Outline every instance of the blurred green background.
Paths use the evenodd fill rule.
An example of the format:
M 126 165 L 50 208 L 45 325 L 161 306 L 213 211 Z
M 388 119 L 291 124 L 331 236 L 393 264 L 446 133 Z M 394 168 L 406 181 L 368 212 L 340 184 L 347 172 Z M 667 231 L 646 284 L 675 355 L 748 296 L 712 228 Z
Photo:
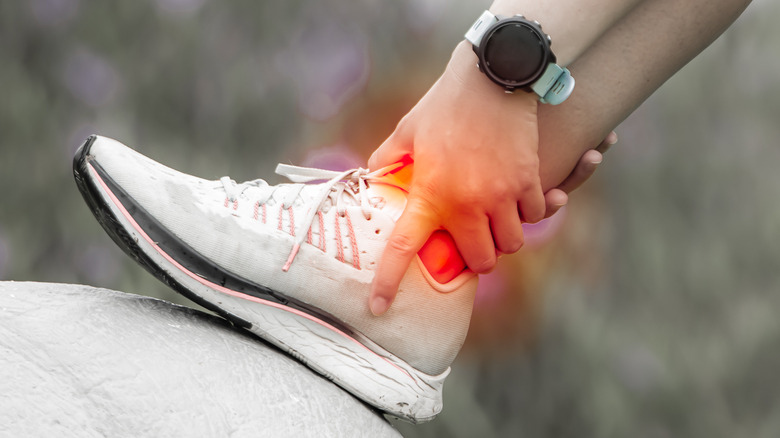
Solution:
M 407 437 L 776 437 L 780 431 L 780 318 L 780 208 L 778 204 L 780 149 L 780 35 L 778 2 L 757 0 L 727 33 L 665 85 L 617 130 L 620 138 L 597 174 L 553 220 L 528 230 L 531 242 L 520 254 L 503 259 L 500 268 L 482 279 L 470 336 L 445 387 L 445 411 L 436 421 L 420 426 L 397 424 Z M 259 177 L 281 183 L 272 173 L 277 162 L 335 167 L 361 165 L 441 72 L 453 47 L 488 2 L 343 0 L 275 1 L 153 0 L 125 2 L 74 0 L 33 0 L 0 4 L 0 279 L 80 283 L 145 294 L 189 305 L 130 261 L 103 232 L 80 199 L 71 175 L 71 156 L 89 133 L 109 135 L 172 167 L 208 178 L 230 175 L 239 181 Z

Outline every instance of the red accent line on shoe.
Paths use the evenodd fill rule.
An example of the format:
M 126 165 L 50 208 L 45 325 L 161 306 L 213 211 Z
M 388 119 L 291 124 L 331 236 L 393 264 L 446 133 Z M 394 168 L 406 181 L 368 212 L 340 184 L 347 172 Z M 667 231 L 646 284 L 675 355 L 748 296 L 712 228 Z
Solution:
M 335 228 L 337 248 L 337 259 L 342 262 L 344 262 L 344 251 L 342 241 L 342 237 L 339 222 L 339 215 L 337 212 L 334 216 L 335 220 Z
M 349 235 L 350 239 L 353 258 L 353 265 L 356 269 L 360 270 L 360 265 L 359 254 L 358 250 L 357 241 L 349 213 L 347 212 L 345 215 L 347 219 L 347 223 Z
M 280 230 L 281 231 L 283 227 L 283 204 L 279 206 L 278 223 L 278 230 Z
M 311 315 L 302 311 L 285 306 L 281 304 L 238 292 L 224 287 L 209 281 L 189 271 L 159 247 L 146 233 L 129 213 L 123 205 L 109 188 L 91 164 L 86 163 L 92 174 L 124 217 L 146 242 L 158 253 L 177 269 L 182 272 L 193 280 L 217 291 L 232 296 L 272 307 L 291 313 L 309 320 L 326 328 L 353 342 L 360 348 L 377 357 L 404 374 L 414 381 L 414 378 L 405 370 L 386 358 L 381 356 L 354 338 L 348 335 L 336 327 Z
M 287 260 L 282 269 L 285 273 L 288 271 L 294 259 L 300 248 L 300 244 L 295 244 L 293 247 L 291 252 Z
M 292 206 L 290 206 L 289 208 L 288 206 L 288 211 L 290 226 L 290 233 L 292 237 L 295 237 L 295 227 L 294 214 Z
M 313 241 L 312 237 L 313 231 L 312 233 L 312 229 L 311 225 L 308 229 L 307 236 L 307 243 L 311 245 Z
M 254 206 L 253 211 L 253 218 L 256 220 L 258 220 L 258 212 L 260 203 L 257 201 Z
M 238 206 L 238 201 L 237 199 L 233 201 L 233 210 L 237 210 Z
M 229 198 L 227 197 L 225 197 L 224 203 L 224 207 L 227 208 L 229 204 Z
M 266 204 L 263 204 L 262 207 L 262 223 L 265 224 L 267 223 L 267 213 Z
M 320 211 L 318 211 L 319 223 L 319 231 L 320 245 L 320 249 L 324 252 L 326 252 L 326 242 L 325 238 L 324 219 L 324 214 Z

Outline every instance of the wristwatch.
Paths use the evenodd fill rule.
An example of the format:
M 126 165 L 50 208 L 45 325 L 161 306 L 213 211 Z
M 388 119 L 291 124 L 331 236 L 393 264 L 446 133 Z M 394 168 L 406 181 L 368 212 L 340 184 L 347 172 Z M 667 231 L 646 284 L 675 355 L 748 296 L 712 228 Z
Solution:
M 517 89 L 522 89 L 536 93 L 540 97 L 540 102 L 556 105 L 566 100 L 572 92 L 575 82 L 568 69 L 562 67 L 556 64 L 556 58 L 551 49 L 551 38 L 542 32 L 541 25 L 535 21 L 530 21 L 521 15 L 504 18 L 485 10 L 465 35 L 466 39 L 473 44 L 473 49 L 477 55 L 479 68 L 487 77 L 510 93 Z

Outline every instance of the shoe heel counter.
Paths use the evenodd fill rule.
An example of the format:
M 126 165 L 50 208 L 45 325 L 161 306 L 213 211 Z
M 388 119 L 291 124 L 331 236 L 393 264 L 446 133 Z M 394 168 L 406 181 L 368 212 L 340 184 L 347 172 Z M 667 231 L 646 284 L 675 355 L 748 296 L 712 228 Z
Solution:
M 478 280 L 477 276 L 469 271 L 464 272 L 448 284 L 432 287 L 432 278 L 418 258 L 418 262 L 411 265 L 399 289 L 399 294 L 390 312 L 405 320 L 403 342 L 398 342 L 389 350 L 397 349 L 397 354 L 418 369 L 430 375 L 436 375 L 446 370 L 454 360 L 461 348 L 468 332 Z M 445 289 L 440 292 L 439 287 Z

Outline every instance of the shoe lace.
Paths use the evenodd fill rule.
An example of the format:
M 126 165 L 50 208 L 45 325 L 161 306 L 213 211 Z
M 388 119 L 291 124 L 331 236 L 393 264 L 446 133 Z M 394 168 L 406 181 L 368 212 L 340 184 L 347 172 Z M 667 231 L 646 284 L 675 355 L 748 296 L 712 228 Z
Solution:
M 336 207 L 338 215 L 345 216 L 347 205 L 359 205 L 365 218 L 371 220 L 371 208 L 381 208 L 383 203 L 381 198 L 369 198 L 368 188 L 369 182 L 381 180 L 383 176 L 402 166 L 404 163 L 396 163 L 374 171 L 358 168 L 339 172 L 321 169 L 281 164 L 276 167 L 276 173 L 287 178 L 295 183 L 272 186 L 262 179 L 258 179 L 238 184 L 228 177 L 222 177 L 220 180 L 228 198 L 234 201 L 243 191 L 251 190 L 258 203 L 265 203 L 276 193 L 282 192 L 282 209 L 290 208 L 309 182 L 326 180 L 312 197 L 313 204 L 304 217 L 296 226 L 294 243 L 289 256 L 282 269 L 286 272 L 292 263 L 306 237 L 305 230 L 311 226 L 319 211 L 327 212 L 331 207 Z

